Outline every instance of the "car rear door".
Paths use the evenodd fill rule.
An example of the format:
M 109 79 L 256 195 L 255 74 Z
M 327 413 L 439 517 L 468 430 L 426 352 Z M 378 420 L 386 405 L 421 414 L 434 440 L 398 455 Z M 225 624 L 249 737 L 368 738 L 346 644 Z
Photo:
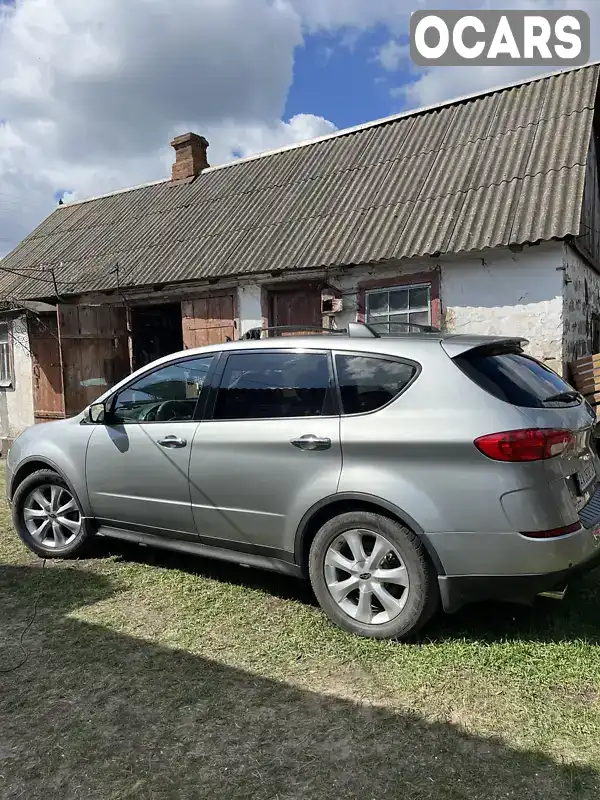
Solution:
M 335 396 L 330 352 L 293 348 L 249 348 L 224 353 L 215 390 L 205 418 L 198 427 L 193 442 L 190 465 L 190 489 L 193 514 L 200 537 L 208 543 L 250 553 L 288 560 L 293 552 L 295 531 L 304 513 L 321 499 L 336 492 L 341 472 L 340 423 Z

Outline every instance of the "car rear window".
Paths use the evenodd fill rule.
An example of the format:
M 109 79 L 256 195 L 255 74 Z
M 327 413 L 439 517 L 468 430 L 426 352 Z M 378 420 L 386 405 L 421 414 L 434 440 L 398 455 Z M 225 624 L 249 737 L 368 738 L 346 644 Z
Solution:
M 499 399 L 516 406 L 546 408 L 556 405 L 565 406 L 565 400 L 559 403 L 547 400 L 562 393 L 572 394 L 574 390 L 556 373 L 544 364 L 515 348 L 508 350 L 491 350 L 487 348 L 473 350 L 454 358 L 455 362 L 478 386 Z M 580 400 L 574 399 L 566 403 L 578 404 Z
M 407 387 L 417 373 L 417 367 L 413 364 L 371 356 L 345 355 L 336 355 L 337 372 L 342 402 L 342 409 L 344 415 L 372 412 L 386 405 Z

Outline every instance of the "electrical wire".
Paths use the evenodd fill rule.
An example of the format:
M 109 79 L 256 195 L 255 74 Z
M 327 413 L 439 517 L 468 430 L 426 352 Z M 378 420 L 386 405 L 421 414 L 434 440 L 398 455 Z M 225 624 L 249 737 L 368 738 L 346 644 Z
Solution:
M 38 591 L 33 604 L 33 612 L 30 619 L 27 622 L 21 633 L 17 644 L 22 654 L 21 660 L 16 664 L 8 668 L 0 668 L 0 675 L 4 675 L 12 673 L 23 667 L 27 663 L 30 654 L 23 643 L 26 635 L 34 623 L 37 615 L 38 604 L 41 598 L 41 591 Z M 42 566 L 42 571 L 46 565 L 46 559 L 43 559 Z
M 55 283 L 52 279 L 40 277 L 34 274 L 27 274 L 11 268 L 2 266 L 0 261 L 0 272 L 4 272 L 12 275 L 37 281 L 44 283 Z M 32 268 L 24 267 L 24 269 L 36 269 Z

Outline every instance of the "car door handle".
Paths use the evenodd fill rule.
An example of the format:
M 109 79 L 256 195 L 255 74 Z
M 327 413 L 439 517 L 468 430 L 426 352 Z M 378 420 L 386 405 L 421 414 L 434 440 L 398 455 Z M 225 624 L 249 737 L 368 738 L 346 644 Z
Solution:
M 165 438 L 158 440 L 158 444 L 163 447 L 171 449 L 182 448 L 186 447 L 187 443 L 185 439 L 180 438 L 176 436 L 166 436 Z
M 330 449 L 332 444 L 330 438 L 320 437 L 310 434 L 290 441 L 292 445 L 300 449 L 308 451 L 320 451 Z

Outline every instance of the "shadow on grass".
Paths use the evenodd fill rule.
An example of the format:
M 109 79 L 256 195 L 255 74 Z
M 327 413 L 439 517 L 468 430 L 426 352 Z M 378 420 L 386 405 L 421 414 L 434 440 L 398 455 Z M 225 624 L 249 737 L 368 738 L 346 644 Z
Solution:
M 121 540 L 98 537 L 93 540 L 93 549 L 90 557 L 100 559 L 112 556 L 122 561 L 150 565 L 162 569 L 173 569 L 234 585 L 261 590 L 285 600 L 292 600 L 314 606 L 318 605 L 309 582 L 279 573 L 241 566 L 233 563 L 157 548 L 141 546 Z
M 116 633 L 66 616 L 84 605 L 109 598 L 112 585 L 100 576 L 76 568 L 62 569 L 0 566 L 0 668 L 12 656 L 8 638 L 13 636 L 38 589 L 42 592 L 39 617 L 27 638 L 30 658 L 21 670 L 0 677 L 0 796 L 5 800 L 150 798 L 289 800 L 354 798 L 381 800 L 409 797 L 413 800 L 494 800 L 507 797 L 558 800 L 599 796 L 599 773 L 582 766 L 564 766 L 538 753 L 515 751 L 499 740 L 488 740 L 467 734 L 451 724 L 430 723 L 418 717 L 362 705 L 306 691 L 195 656 Z
M 574 582 L 563 601 L 538 598 L 531 607 L 504 603 L 483 603 L 465 607 L 459 613 L 449 616 L 439 613 L 423 632 L 421 638 L 436 640 L 459 638 L 463 640 L 491 642 L 518 640 L 557 642 L 583 639 L 600 645 L 600 568 L 585 577 Z M 152 565 L 164 569 L 174 569 L 228 583 L 262 590 L 285 600 L 293 600 L 314 606 L 318 606 L 309 582 L 278 574 L 240 566 L 226 562 L 186 555 L 157 548 L 147 548 L 116 540 L 96 539 L 93 557 L 102 558 L 111 555 L 127 561 Z
M 427 629 L 427 636 L 434 640 L 457 639 L 489 643 L 508 641 L 528 641 L 554 644 L 584 640 L 592 644 L 600 644 L 600 568 L 577 580 L 569 587 L 566 597 L 561 601 L 538 597 L 532 606 L 497 603 L 483 603 L 465 607 L 457 614 L 449 616 L 439 615 Z

